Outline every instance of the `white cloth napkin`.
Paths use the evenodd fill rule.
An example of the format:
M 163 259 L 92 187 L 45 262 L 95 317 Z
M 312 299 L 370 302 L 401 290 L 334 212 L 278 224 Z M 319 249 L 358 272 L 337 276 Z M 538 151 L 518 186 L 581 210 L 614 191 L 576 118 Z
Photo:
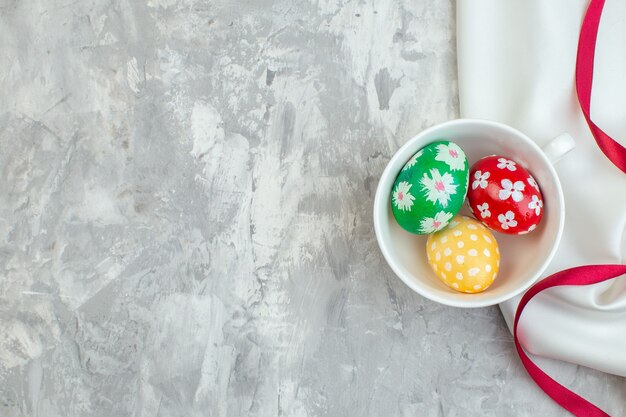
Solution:
M 531 137 L 541 146 L 562 132 L 570 132 L 578 146 L 555 166 L 565 193 L 566 214 L 564 235 L 555 258 L 544 276 L 566 268 L 587 264 L 626 263 L 626 175 L 614 166 L 598 148 L 586 124 L 577 101 L 574 80 L 578 35 L 588 2 L 577 0 L 536 0 L 514 1 L 490 0 L 459 0 L 457 7 L 458 74 L 461 116 L 499 121 L 517 128 Z M 626 376 L 626 276 L 605 283 L 582 287 L 561 287 L 548 290 L 534 298 L 524 311 L 519 330 L 523 345 L 532 353 L 586 366 L 617 375 Z M 626 27 L 626 3 L 622 0 L 607 0 L 599 30 L 590 117 L 606 132 L 622 144 L 626 144 Z M 500 306 L 510 329 L 520 296 Z

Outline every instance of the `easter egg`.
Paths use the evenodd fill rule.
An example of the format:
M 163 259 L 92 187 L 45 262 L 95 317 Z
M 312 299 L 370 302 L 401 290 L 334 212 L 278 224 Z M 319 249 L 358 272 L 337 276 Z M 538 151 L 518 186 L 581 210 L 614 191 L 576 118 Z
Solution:
M 475 217 L 491 229 L 500 232 L 508 234 L 525 234 L 534 230 L 541 220 L 543 213 L 543 198 L 539 186 L 531 174 L 519 164 L 505 157 L 499 156 L 488 156 L 477 161 L 470 170 L 470 185 L 467 196 L 469 205 Z
M 500 254 L 497 242 L 493 235 L 486 227 L 476 220 L 465 216 L 456 216 L 447 227 L 429 236 L 427 240 L 427 257 L 429 265 L 436 275 L 448 286 L 458 291 L 466 293 L 475 293 L 483 291 L 489 287 L 495 279 L 499 270 L 500 262 Z
M 391 205 L 393 214 L 398 223 L 403 229 L 416 234 L 429 234 L 443 229 L 458 212 L 463 204 L 467 192 L 469 175 L 469 166 L 465 154 L 461 148 L 452 142 L 442 140 L 434 142 L 421 149 L 408 160 L 398 175 L 393 186 L 391 196 Z

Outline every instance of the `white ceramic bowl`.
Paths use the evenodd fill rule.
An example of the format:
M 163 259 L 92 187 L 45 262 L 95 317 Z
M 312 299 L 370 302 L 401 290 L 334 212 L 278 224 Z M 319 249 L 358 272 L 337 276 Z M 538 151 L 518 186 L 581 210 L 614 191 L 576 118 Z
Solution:
M 373 215 L 377 241 L 386 260 L 397 276 L 414 291 L 436 302 L 457 307 L 482 307 L 501 303 L 528 289 L 542 274 L 554 256 L 562 234 L 564 223 L 564 200 L 560 182 L 549 158 L 530 138 L 513 128 L 497 122 L 469 119 L 458 119 L 429 128 L 411 139 L 393 156 L 380 178 L 375 197 Z M 511 158 L 526 168 L 535 178 L 540 186 L 544 200 L 544 213 L 541 223 L 535 231 L 523 236 L 506 235 L 494 232 L 500 248 L 501 264 L 499 273 L 494 283 L 486 291 L 475 294 L 466 294 L 454 291 L 441 282 L 430 269 L 426 257 L 426 236 L 416 235 L 407 232 L 398 225 L 391 211 L 390 194 L 396 177 L 407 160 L 417 151 L 430 143 L 442 139 L 449 140 L 458 144 L 466 153 L 470 166 L 484 156 L 498 154 Z M 545 149 L 552 154 L 550 158 L 554 160 L 569 149 L 572 139 L 566 134 L 567 138 L 559 137 Z M 472 216 L 465 204 L 461 213 Z

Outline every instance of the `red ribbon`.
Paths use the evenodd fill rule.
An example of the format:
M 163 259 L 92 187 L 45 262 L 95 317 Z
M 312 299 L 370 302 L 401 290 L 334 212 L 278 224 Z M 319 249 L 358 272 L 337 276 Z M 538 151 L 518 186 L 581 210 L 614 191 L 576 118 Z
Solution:
M 519 341 L 517 332 L 519 320 L 526 305 L 534 296 L 546 289 L 559 286 L 579 286 L 596 284 L 626 274 L 626 265 L 588 265 L 565 270 L 552 275 L 539 282 L 528 290 L 519 303 L 514 320 L 514 340 L 516 348 L 522 362 L 528 373 L 540 388 L 562 407 L 578 417 L 605 417 L 609 415 L 594 405 L 558 383 L 544 372 L 526 355 Z
M 605 0 L 591 0 L 583 21 L 579 39 L 576 66 L 576 87 L 578 98 L 582 111 L 592 133 L 598 146 L 611 162 L 622 171 L 626 174 L 626 149 L 608 135 L 593 122 L 590 117 L 590 109 L 594 64 L 596 42 L 599 25 Z
M 578 417 L 605 417 L 609 415 L 593 404 L 558 383 L 539 368 L 525 353 L 518 338 L 517 330 L 519 320 L 526 305 L 534 296 L 546 289 L 558 286 L 580 286 L 596 284 L 626 274 L 626 265 L 592 265 L 573 268 L 559 272 L 539 282 L 529 289 L 522 298 L 517 309 L 514 322 L 514 338 L 516 349 L 525 368 L 537 385 L 562 407 Z M 578 98 L 582 111 L 597 144 L 602 151 L 611 162 L 626 174 L 626 149 L 608 135 L 593 122 L 590 117 L 590 109 L 595 52 L 598 29 L 605 0 L 591 0 L 583 21 L 579 38 L 576 67 L 576 86 Z

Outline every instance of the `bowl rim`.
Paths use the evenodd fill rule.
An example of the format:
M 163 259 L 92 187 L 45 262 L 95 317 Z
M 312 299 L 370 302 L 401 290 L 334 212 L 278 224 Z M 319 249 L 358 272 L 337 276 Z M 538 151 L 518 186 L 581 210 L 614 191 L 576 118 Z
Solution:
M 565 213 L 564 197 L 561 182 L 553 164 L 541 148 L 528 136 L 517 129 L 503 123 L 490 120 L 471 118 L 458 118 L 434 125 L 416 134 L 397 150 L 388 162 L 379 179 L 376 190 L 373 207 L 373 217 L 376 240 L 385 260 L 395 274 L 399 278 L 411 289 L 426 298 L 444 305 L 463 308 L 476 308 L 496 305 L 511 299 L 524 292 L 538 280 L 548 267 L 555 255 L 560 243 L 564 229 Z M 406 276 L 395 263 L 392 259 L 389 247 L 381 236 L 381 230 L 383 219 L 383 206 L 388 204 L 388 190 L 382 191 L 383 181 L 392 175 L 394 176 L 398 174 L 390 171 L 407 148 L 412 148 L 417 141 L 433 132 L 446 127 L 471 124 L 504 130 L 522 138 L 535 150 L 555 181 L 557 192 L 557 200 L 560 206 L 557 233 L 551 248 L 537 272 L 512 290 L 493 298 L 467 298 L 467 300 L 460 300 L 456 298 L 448 298 L 439 294 L 429 292 L 410 276 Z

